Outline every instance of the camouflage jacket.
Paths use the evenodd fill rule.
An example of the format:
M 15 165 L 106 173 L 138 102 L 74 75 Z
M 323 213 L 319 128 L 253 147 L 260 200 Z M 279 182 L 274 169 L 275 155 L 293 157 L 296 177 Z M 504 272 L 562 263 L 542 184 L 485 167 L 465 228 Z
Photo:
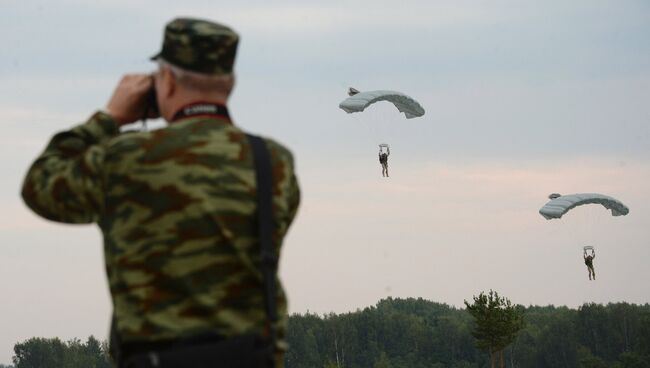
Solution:
M 263 334 L 267 329 L 257 233 L 255 172 L 250 148 L 245 134 L 226 118 L 200 116 L 185 118 L 156 131 L 121 134 L 109 114 L 98 112 L 85 123 L 55 135 L 45 150 L 32 165 L 25 179 L 22 194 L 25 203 L 40 216 L 53 221 L 68 223 L 97 223 L 103 233 L 105 262 L 118 333 L 125 343 L 184 337 L 211 332 L 227 336 L 250 332 Z M 266 139 L 272 160 L 273 182 L 274 243 L 279 254 L 282 241 L 297 211 L 300 195 L 290 151 L 272 140 Z M 280 350 L 284 350 L 287 318 L 286 298 L 281 283 L 277 280 L 278 333 Z

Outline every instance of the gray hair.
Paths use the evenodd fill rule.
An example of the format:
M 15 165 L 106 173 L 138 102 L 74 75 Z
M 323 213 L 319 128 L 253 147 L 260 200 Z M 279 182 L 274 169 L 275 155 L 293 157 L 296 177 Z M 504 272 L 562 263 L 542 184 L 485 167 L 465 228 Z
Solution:
M 160 71 L 164 68 L 168 68 L 176 78 L 179 84 L 188 89 L 205 93 L 223 93 L 230 94 L 234 86 L 234 74 L 215 75 L 211 75 L 192 71 L 181 68 L 170 63 L 161 58 L 157 59 Z

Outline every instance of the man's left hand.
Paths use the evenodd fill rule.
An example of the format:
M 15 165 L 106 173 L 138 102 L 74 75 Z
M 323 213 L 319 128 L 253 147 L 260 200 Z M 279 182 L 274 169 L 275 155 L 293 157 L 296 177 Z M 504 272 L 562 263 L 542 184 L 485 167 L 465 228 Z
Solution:
M 153 77 L 149 74 L 127 74 L 122 77 L 106 107 L 107 112 L 113 117 L 119 126 L 129 124 L 138 121 L 143 115 L 145 111 L 147 102 L 147 93 L 153 84 Z

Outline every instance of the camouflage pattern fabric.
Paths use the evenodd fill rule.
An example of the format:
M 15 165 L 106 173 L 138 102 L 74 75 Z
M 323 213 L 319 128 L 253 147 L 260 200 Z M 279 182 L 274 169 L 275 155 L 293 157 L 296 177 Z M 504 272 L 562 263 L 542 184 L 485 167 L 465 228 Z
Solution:
M 213 332 L 228 336 L 251 332 L 263 335 L 269 333 L 264 308 L 263 286 L 257 237 L 255 174 L 250 147 L 244 133 L 225 118 L 200 116 L 185 118 L 156 131 L 119 134 L 117 126 L 109 115 L 99 111 L 85 123 L 56 135 L 30 168 L 25 180 L 22 193 L 25 203 L 40 216 L 54 221 L 68 223 L 97 223 L 103 233 L 106 268 L 119 335 L 125 343 L 178 338 Z M 291 153 L 286 148 L 270 139 L 265 139 L 271 155 L 273 176 L 274 243 L 279 254 L 283 239 L 297 211 L 300 195 Z M 287 303 L 282 284 L 277 279 L 278 341 L 278 367 L 282 367 L 282 353 L 286 348 Z
M 151 59 L 161 58 L 170 63 L 183 69 L 200 73 L 215 75 L 232 73 L 239 37 L 236 32 L 225 26 L 209 21 L 186 18 L 177 18 L 166 25 L 162 50 Z

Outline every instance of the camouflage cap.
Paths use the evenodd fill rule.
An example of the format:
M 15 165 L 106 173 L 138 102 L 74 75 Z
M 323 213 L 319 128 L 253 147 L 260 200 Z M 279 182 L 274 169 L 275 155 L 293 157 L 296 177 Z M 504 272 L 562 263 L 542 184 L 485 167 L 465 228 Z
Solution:
M 223 25 L 204 20 L 185 18 L 177 18 L 168 23 L 165 29 L 162 50 L 150 59 L 154 60 L 161 58 L 169 63 L 184 69 L 200 73 L 215 75 L 232 73 L 239 37 L 237 33 Z

